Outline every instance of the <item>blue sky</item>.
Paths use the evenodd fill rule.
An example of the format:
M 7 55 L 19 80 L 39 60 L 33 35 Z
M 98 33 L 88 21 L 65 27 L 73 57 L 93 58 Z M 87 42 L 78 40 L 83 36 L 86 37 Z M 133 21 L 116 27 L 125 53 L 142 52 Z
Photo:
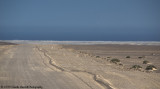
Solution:
M 160 0 L 0 0 L 0 39 L 3 40 L 88 40 L 111 41 L 160 41 Z

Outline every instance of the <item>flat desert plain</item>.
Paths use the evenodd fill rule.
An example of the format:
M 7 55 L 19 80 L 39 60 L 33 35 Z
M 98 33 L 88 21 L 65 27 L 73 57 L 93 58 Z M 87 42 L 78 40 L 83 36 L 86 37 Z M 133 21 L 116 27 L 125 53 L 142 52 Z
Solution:
M 60 89 L 160 89 L 160 46 L 156 45 L 120 45 L 116 44 L 86 45 L 61 45 L 55 44 L 51 45 L 29 44 L 16 44 L 18 45 L 10 44 L 0 45 L 0 89 Z

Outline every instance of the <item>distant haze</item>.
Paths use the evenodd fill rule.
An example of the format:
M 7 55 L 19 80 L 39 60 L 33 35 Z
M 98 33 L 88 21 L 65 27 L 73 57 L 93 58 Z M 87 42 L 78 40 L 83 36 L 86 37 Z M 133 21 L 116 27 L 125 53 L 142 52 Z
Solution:
M 0 40 L 47 40 L 68 41 L 160 41 L 160 0 L 0 0 Z

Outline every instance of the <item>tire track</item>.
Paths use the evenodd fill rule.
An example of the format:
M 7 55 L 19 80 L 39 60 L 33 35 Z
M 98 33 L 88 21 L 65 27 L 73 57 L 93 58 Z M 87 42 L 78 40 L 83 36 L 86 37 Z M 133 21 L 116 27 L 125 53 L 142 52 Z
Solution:
M 86 70 L 82 71 L 84 70 L 71 70 L 71 72 L 81 72 L 89 74 L 93 76 L 93 80 L 100 84 L 102 86 L 106 89 L 114 89 L 116 88 L 112 87 L 112 84 L 107 81 L 106 82 L 106 78 L 105 80 L 102 76 L 92 73 L 93 72 L 84 71 Z
M 49 59 L 49 64 L 53 66 L 57 69 L 61 71 L 64 71 L 64 69 L 58 66 L 54 63 L 53 64 L 52 58 L 48 55 L 47 55 L 45 50 L 43 50 L 36 46 L 36 47 L 38 50 L 39 51 L 43 53 L 43 55 Z
M 38 50 L 39 51 L 43 53 L 43 55 L 49 59 L 49 64 L 51 65 L 62 72 L 69 72 L 70 73 L 79 79 L 89 87 L 92 89 L 93 89 L 90 85 L 81 79 L 81 78 L 71 72 L 80 72 L 89 74 L 93 76 L 93 80 L 104 88 L 105 89 L 117 89 L 115 88 L 114 88 L 112 84 L 110 83 L 108 83 L 110 82 L 101 76 L 96 74 L 94 74 L 94 73 L 83 70 L 66 70 L 63 68 L 59 66 L 53 61 L 52 57 L 51 57 L 46 53 L 47 51 L 43 49 L 40 49 L 37 45 L 36 47 Z
M 44 58 L 43 58 L 41 53 L 38 53 L 38 56 L 39 54 L 41 58 L 44 65 L 52 70 L 56 70 L 54 69 L 48 65 L 46 64 L 49 64 L 45 62 Z M 40 52 L 39 49 L 38 51 Z M 37 47 L 36 46 L 36 48 L 37 48 Z M 36 51 L 36 50 L 35 49 L 35 51 Z

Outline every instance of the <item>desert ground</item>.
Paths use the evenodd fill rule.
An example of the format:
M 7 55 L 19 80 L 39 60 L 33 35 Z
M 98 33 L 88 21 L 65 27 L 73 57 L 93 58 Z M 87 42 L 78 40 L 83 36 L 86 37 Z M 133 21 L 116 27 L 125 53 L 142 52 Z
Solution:
M 109 44 L 97 45 L 99 44 L 93 45 L 64 45 L 52 44 L 48 45 L 34 44 L 20 44 L 2 43 L 1 41 L 0 48 L 0 89 L 160 89 L 160 45 L 127 45 Z M 151 69 L 151 65 L 153 65 Z

